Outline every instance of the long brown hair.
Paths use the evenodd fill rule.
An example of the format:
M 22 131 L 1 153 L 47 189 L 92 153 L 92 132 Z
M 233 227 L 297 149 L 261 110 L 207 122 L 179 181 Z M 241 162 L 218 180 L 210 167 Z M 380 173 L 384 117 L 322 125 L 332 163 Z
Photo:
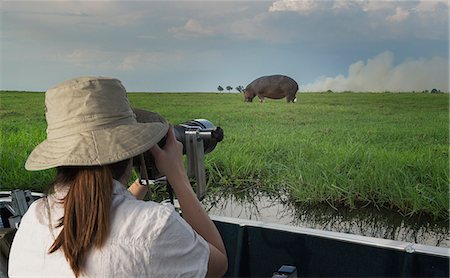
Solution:
M 109 234 L 110 224 L 110 212 L 113 190 L 112 179 L 120 179 L 127 169 L 130 160 L 126 160 L 117 163 L 105 166 L 65 167 L 58 167 L 56 178 L 50 187 L 52 188 L 59 184 L 65 184 L 70 187 L 66 196 L 63 200 L 64 208 L 64 215 L 59 221 L 56 227 L 62 227 L 62 230 L 49 249 L 49 253 L 53 253 L 61 247 L 68 262 L 76 277 L 78 277 L 83 271 L 84 265 L 88 252 L 92 247 L 99 248 L 104 244 Z

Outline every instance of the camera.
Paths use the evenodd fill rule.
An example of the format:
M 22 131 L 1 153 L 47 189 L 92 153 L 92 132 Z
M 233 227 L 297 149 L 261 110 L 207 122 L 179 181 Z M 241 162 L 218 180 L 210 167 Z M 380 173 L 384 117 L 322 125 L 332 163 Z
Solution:
M 223 130 L 219 127 L 214 126 L 209 120 L 203 119 L 195 119 L 174 126 L 173 128 L 176 140 L 182 143 L 183 147 L 183 152 L 187 157 L 187 173 L 190 178 L 195 178 L 197 185 L 196 193 L 198 198 L 202 199 L 206 192 L 206 177 L 204 163 L 204 155 L 214 150 L 217 144 L 222 141 L 224 135 Z M 140 156 L 133 157 L 133 166 L 140 176 L 140 181 L 153 181 L 164 177 L 158 170 L 153 157 L 149 151 Z M 134 109 L 138 122 L 149 122 L 156 117 L 160 117 L 158 114 L 138 109 Z M 159 147 L 163 148 L 165 144 L 167 135 L 158 142 Z
M 221 142 L 223 139 L 223 131 L 220 127 L 216 127 L 209 121 L 205 119 L 194 119 L 178 125 L 174 126 L 174 130 L 175 134 L 177 140 L 183 144 L 183 154 L 187 154 L 186 146 L 188 146 L 187 142 L 188 134 L 192 132 L 198 132 L 198 139 L 203 141 L 204 154 L 209 153 L 214 150 L 218 142 Z M 162 139 L 165 141 L 165 138 Z

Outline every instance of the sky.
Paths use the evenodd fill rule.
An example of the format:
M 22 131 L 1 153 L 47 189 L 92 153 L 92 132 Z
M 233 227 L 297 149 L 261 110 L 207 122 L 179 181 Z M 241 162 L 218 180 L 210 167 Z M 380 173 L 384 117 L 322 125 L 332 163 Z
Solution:
M 42 91 L 70 78 L 89 75 L 111 76 L 120 79 L 129 92 L 216 92 L 218 86 L 245 86 L 260 76 L 276 74 L 288 75 L 299 83 L 302 92 L 317 91 L 419 91 L 436 89 L 449 92 L 449 4 L 448 0 L 395 1 L 333 0 L 313 1 L 309 0 L 239 1 L 34 1 L 2 1 L 0 5 L 1 19 L 1 56 L 0 89 Z

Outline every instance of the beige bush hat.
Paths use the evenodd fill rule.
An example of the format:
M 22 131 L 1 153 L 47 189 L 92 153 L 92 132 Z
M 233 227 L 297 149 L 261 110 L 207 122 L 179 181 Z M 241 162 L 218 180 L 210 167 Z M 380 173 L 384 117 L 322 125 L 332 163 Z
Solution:
M 130 106 L 125 89 L 119 80 L 106 77 L 81 77 L 66 81 L 48 90 L 45 95 L 45 101 L 47 126 L 47 139 L 37 146 L 28 158 L 24 167 L 28 170 L 42 170 L 62 166 L 88 166 L 109 164 L 133 157 L 149 149 L 161 139 L 167 133 L 169 125 L 165 119 L 155 113 L 146 112 L 146 123 L 137 123 L 136 116 Z

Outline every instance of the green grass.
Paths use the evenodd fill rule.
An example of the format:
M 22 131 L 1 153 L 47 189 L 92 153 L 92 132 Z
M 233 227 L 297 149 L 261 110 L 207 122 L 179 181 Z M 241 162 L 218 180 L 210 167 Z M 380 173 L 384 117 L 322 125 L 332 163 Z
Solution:
M 449 201 L 449 164 L 449 99 L 448 94 L 359 94 L 353 93 L 331 94 L 299 94 L 297 104 L 288 104 L 284 101 L 269 100 L 265 103 L 244 103 L 240 94 L 136 94 L 130 93 L 129 97 L 133 106 L 158 112 L 175 124 L 195 118 L 206 118 L 224 129 L 225 139 L 214 151 L 206 156 L 210 194 L 244 192 L 255 190 L 269 194 L 282 194 L 295 202 L 310 204 L 326 203 L 335 207 L 359 208 L 364 206 L 387 207 L 406 215 L 429 214 L 438 219 L 448 219 Z M 53 172 L 28 172 L 22 169 L 27 156 L 37 143 L 45 138 L 44 95 L 40 93 L 0 93 L 1 139 L 1 170 L 0 185 L 2 189 L 21 188 L 42 189 L 51 179 Z

